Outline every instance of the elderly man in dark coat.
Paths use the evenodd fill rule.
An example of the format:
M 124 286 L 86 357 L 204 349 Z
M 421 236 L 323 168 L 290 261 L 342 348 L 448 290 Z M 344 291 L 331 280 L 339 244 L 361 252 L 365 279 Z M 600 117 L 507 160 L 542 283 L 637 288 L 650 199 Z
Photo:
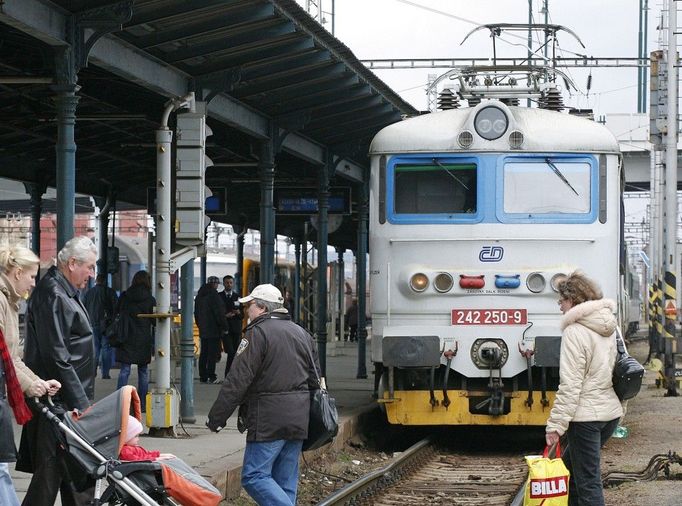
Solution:
M 89 238 L 83 236 L 70 239 L 58 253 L 57 262 L 38 283 L 29 301 L 27 315 L 27 334 L 25 342 L 24 357 L 25 364 L 40 377 L 55 378 L 63 387 L 53 398 L 57 412 L 63 412 L 74 409 L 85 410 L 94 396 L 95 368 L 93 334 L 88 314 L 79 297 L 79 291 L 86 287 L 89 279 L 93 276 L 97 258 L 95 246 Z M 52 506 L 55 502 L 57 491 L 61 491 L 62 505 L 87 504 L 86 493 L 78 493 L 64 473 L 63 450 L 59 449 L 51 423 L 43 416 L 35 416 L 23 429 L 17 470 L 34 473 L 23 503 L 27 506 Z
M 208 415 L 207 426 L 214 431 L 220 430 L 238 406 L 239 430 L 248 429 L 241 476 L 242 486 L 260 506 L 292 506 L 296 504 L 299 459 L 304 441 L 308 435 L 310 400 L 310 390 L 315 388 L 316 378 L 315 369 L 319 370 L 319 362 L 314 341 L 308 332 L 293 322 L 283 304 L 284 300 L 279 289 L 270 284 L 262 284 L 254 288 L 251 294 L 239 300 L 245 307 L 250 322 L 238 347 L 235 360 Z

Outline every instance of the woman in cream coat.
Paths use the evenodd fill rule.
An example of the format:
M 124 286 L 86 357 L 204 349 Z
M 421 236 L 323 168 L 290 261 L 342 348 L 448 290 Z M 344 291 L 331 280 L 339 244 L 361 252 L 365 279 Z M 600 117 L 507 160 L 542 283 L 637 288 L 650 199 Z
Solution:
M 613 433 L 623 413 L 622 406 L 612 387 L 612 376 L 616 355 L 615 334 L 617 323 L 614 313 L 616 306 L 612 300 L 602 298 L 602 292 L 596 284 L 581 273 L 575 271 L 559 284 L 558 288 L 560 309 L 564 314 L 561 321 L 562 335 L 560 362 L 560 385 L 546 427 L 546 443 L 551 446 L 556 443 L 563 434 L 567 433 L 568 449 L 562 457 L 571 474 L 569 486 L 569 505 L 594 506 L 604 505 L 604 500 L 600 474 L 600 449 Z

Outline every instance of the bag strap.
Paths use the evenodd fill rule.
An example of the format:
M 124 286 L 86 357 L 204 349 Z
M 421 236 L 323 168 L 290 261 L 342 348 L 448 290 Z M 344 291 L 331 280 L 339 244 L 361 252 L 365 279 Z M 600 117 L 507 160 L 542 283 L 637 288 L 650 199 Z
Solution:
M 315 376 L 317 383 L 320 387 L 321 389 L 321 384 L 320 375 L 315 364 L 314 359 L 312 353 L 312 346 L 306 346 L 306 350 L 308 354 L 308 358 L 310 359 L 310 364 L 315 374 Z
M 556 444 L 551 446 L 551 447 L 546 445 L 544 450 L 543 453 L 543 457 L 545 458 L 549 458 L 549 454 L 553 448 L 554 450 L 555 448 L 555 454 L 554 458 L 561 458 L 561 446 L 559 441 L 558 440 Z
M 617 356 L 626 354 L 626 349 L 625 351 L 624 343 L 622 337 L 620 333 L 620 329 L 616 327 L 615 335 L 616 339 L 617 351 Z

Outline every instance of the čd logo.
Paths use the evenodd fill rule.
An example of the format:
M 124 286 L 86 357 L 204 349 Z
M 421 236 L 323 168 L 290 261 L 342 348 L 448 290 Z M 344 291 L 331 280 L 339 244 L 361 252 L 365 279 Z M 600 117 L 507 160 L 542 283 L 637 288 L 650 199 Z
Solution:
M 550 498 L 567 495 L 568 487 L 568 476 L 562 476 L 558 477 L 541 479 L 531 479 L 530 488 L 530 498 L 535 499 Z
M 483 246 L 479 254 L 479 260 L 482 262 L 498 262 L 502 260 L 504 253 L 503 247 L 499 246 Z

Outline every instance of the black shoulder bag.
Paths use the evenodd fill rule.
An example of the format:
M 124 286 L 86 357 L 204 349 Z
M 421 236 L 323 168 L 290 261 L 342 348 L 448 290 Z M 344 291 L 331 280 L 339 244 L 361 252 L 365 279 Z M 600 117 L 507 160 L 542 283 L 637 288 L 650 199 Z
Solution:
M 639 362 L 628 354 L 626 350 L 619 329 L 616 332 L 616 341 L 617 347 L 616 360 L 613 372 L 612 380 L 614 390 L 620 400 L 622 401 L 630 399 L 636 396 L 640 390 L 644 373 L 644 368 Z
M 321 380 L 314 362 L 311 349 L 307 348 L 312 368 L 315 373 L 316 384 L 319 386 L 310 392 L 310 406 L 308 432 L 308 437 L 304 442 L 302 447 L 303 451 L 313 450 L 321 447 L 331 442 L 338 433 L 338 415 L 334 399 L 329 394 Z

